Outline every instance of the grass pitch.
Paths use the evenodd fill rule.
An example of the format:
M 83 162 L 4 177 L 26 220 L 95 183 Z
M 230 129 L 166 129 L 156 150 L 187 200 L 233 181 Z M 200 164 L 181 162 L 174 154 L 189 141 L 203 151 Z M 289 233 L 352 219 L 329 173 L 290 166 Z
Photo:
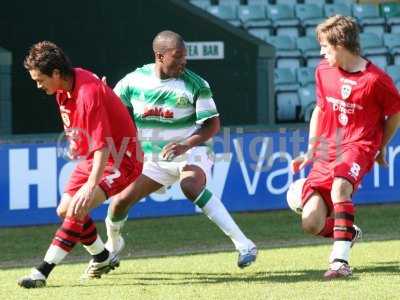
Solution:
M 89 258 L 79 245 L 63 265 L 58 266 L 50 276 L 46 289 L 26 290 L 16 286 L 16 280 L 29 272 L 30 268 L 40 262 L 57 227 L 49 226 L 0 229 L 0 282 L 0 299 L 197 299 L 382 299 L 399 299 L 400 273 L 400 240 L 399 225 L 400 205 L 362 206 L 357 209 L 356 223 L 363 229 L 364 239 L 353 248 L 351 259 L 354 276 L 348 280 L 325 282 L 321 278 L 327 267 L 327 260 L 331 247 L 330 240 L 308 236 L 301 232 L 299 217 L 288 211 L 234 214 L 235 218 L 247 235 L 255 241 L 260 250 L 257 262 L 249 268 L 242 270 L 236 267 L 237 256 L 229 240 L 204 216 L 166 218 L 130 221 L 125 228 L 127 247 L 123 254 L 120 268 L 98 280 L 81 282 L 79 278 Z M 100 223 L 99 228 L 104 237 L 104 226 Z

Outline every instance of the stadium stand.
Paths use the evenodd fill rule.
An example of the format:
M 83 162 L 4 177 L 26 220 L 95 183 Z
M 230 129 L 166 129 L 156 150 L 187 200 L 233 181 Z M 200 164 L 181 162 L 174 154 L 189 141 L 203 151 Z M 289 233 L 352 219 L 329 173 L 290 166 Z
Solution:
M 351 6 L 344 3 L 334 3 L 330 4 L 325 4 L 324 7 L 324 13 L 325 17 L 329 17 L 337 14 L 344 15 L 348 15 L 346 16 L 352 15 L 352 13 Z
M 252 35 L 255 36 L 264 41 L 266 41 L 267 37 L 270 36 L 271 32 L 272 31 L 268 28 L 252 28 L 247 31 Z
M 400 64 L 400 33 L 385 33 L 383 37 L 384 44 L 389 50 L 389 52 L 391 56 L 391 62 L 397 65 Z
M 294 72 L 289 68 L 276 68 L 274 72 L 275 94 L 277 111 L 277 117 L 278 121 L 295 121 L 297 118 L 297 112 L 299 108 L 299 100 L 297 92 L 300 86 L 297 81 Z
M 295 37 L 299 35 L 301 27 L 300 28 L 300 23 L 299 19 L 295 16 L 294 12 L 293 7 L 288 5 L 282 4 L 275 5 L 271 5 L 266 7 L 267 11 L 267 16 L 271 19 L 274 30 L 275 35 L 287 35 Z
M 196 6 L 200 8 L 206 10 L 210 5 L 211 7 L 211 4 L 209 0 L 193 0 L 189 2 Z
M 315 36 L 302 36 L 304 37 L 299 37 L 296 42 L 297 42 L 297 47 L 301 52 L 306 66 L 313 67 L 317 66 L 321 58 L 320 52 L 320 48 L 319 44 L 316 39 Z
M 282 35 L 278 36 L 271 36 L 267 37 L 267 42 L 273 45 L 276 49 L 276 61 L 275 66 L 279 68 L 296 68 L 301 66 L 302 56 L 301 52 L 299 51 L 293 38 L 289 36 Z
M 241 25 L 241 23 L 237 16 L 237 7 L 234 5 L 224 5 L 220 4 L 222 5 L 213 5 L 208 7 L 207 10 L 210 13 L 224 20 L 237 27 Z
M 265 11 L 265 7 L 262 5 L 241 5 L 238 9 L 238 16 L 243 25 L 244 28 L 248 30 L 254 28 L 261 28 L 270 29 L 272 26 L 272 22 L 268 19 L 266 18 Z
M 297 17 L 300 21 L 302 26 L 302 32 L 306 34 L 306 35 L 310 35 L 314 33 L 315 31 L 315 27 L 325 19 L 325 17 L 323 13 L 322 6 L 314 4 L 297 4 L 295 7 L 295 12 Z
M 365 57 L 369 59 L 380 67 L 380 68 L 385 69 L 388 64 L 387 63 L 388 51 L 386 47 L 383 43 L 383 40 L 380 35 L 370 32 L 365 32 L 360 34 L 360 42 L 363 53 Z
M 311 85 L 313 84 L 299 88 L 298 92 L 300 104 L 300 112 L 299 119 L 306 122 L 309 122 L 311 117 L 312 112 L 316 104 L 315 91 L 315 85 Z
M 353 15 L 357 20 L 364 32 L 373 32 L 378 34 L 382 34 L 385 30 L 385 18 L 380 16 L 380 10 L 378 5 L 372 4 L 353 4 Z
M 389 75 L 391 76 L 393 80 L 396 85 L 397 89 L 399 89 L 400 91 L 400 66 L 398 65 L 390 65 L 392 66 L 388 66 L 386 70 Z
M 315 84 L 315 67 L 302 67 L 297 69 L 296 68 L 296 73 L 297 81 L 302 87 L 307 86 L 311 84 Z
M 380 5 L 381 11 L 381 15 L 386 18 L 387 29 L 392 33 L 400 33 L 400 3 L 383 3 Z

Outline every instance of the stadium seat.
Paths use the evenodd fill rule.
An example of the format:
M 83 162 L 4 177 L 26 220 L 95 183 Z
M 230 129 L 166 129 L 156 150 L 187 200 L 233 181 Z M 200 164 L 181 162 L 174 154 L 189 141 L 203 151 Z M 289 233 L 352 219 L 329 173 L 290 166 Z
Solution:
M 269 0 L 247 0 L 247 4 L 250 5 L 261 5 L 266 6 L 270 4 Z
M 242 23 L 244 28 L 248 29 L 253 28 L 271 28 L 272 26 L 272 22 L 266 18 L 264 6 L 260 5 L 240 5 L 238 11 L 238 16 Z
M 315 84 L 315 68 L 313 67 L 303 67 L 296 69 L 296 73 L 297 81 L 301 86 L 306 86 L 311 84 Z
M 300 108 L 299 98 L 297 92 L 281 92 L 276 94 L 276 117 L 278 122 L 282 122 L 295 121 L 297 120 L 297 115 Z
M 390 34 L 384 34 L 383 41 L 384 39 L 384 44 L 389 50 L 390 55 L 393 59 L 394 64 L 396 64 L 396 65 L 400 63 L 400 33 L 392 33 Z
M 332 0 L 334 1 L 330 1 L 334 4 L 341 4 L 352 5 L 352 4 L 357 2 L 357 0 Z
M 272 20 L 272 24 L 276 35 L 286 35 L 296 37 L 299 35 L 299 28 L 300 24 L 299 20 L 295 17 L 293 8 L 290 6 L 282 4 L 275 5 L 271 5 L 266 7 L 267 11 L 267 17 Z
M 307 36 L 299 37 L 297 40 L 297 47 L 301 52 L 305 62 L 306 62 L 306 65 L 310 67 L 314 67 L 318 65 L 318 64 L 321 59 L 320 50 L 320 46 L 316 39 L 315 35 L 311 36 Z
M 268 36 L 270 36 L 270 29 L 268 28 L 252 28 L 247 31 L 252 35 L 257 37 L 264 41 L 266 41 Z
M 189 2 L 197 7 L 201 8 L 205 10 L 210 6 L 211 6 L 210 0 L 192 0 Z
M 237 27 L 241 25 L 241 21 L 237 18 L 237 14 L 236 7 L 231 5 L 214 5 L 207 8 L 207 11 L 212 14 L 228 22 Z
M 304 4 L 314 4 L 319 6 L 322 7 L 324 6 L 325 2 L 324 0 L 304 0 Z
M 293 8 L 297 3 L 297 0 L 276 0 L 273 2 L 272 3 L 280 5 L 287 5 Z
M 338 14 L 340 15 L 347 16 L 351 16 L 352 14 L 351 6 L 344 3 L 335 3 L 331 4 L 326 4 L 324 7 L 324 11 L 325 17 L 328 17 L 333 16 Z
M 325 19 L 322 8 L 323 7 L 315 4 L 299 4 L 294 7 L 296 8 L 295 9 L 296 15 L 299 19 L 306 35 L 311 35 L 315 33 L 315 27 Z
M 388 51 L 386 47 L 383 43 L 382 37 L 372 32 L 360 33 L 360 41 L 362 53 L 369 59 L 377 65 L 383 69 L 385 69 L 387 65 L 387 61 Z
M 275 90 L 276 92 L 287 91 L 296 91 L 299 87 L 299 85 L 296 79 L 296 77 L 291 68 L 275 68 L 274 71 L 274 78 Z
M 242 1 L 238 0 L 219 0 L 218 3 L 220 5 L 229 5 L 238 6 L 242 3 L 239 3 Z
M 400 33 L 400 3 L 383 3 L 380 5 L 381 11 L 381 15 L 385 17 L 386 19 L 386 23 L 390 29 L 390 32 L 395 33 Z
M 398 65 L 390 65 L 392 66 L 388 66 L 386 70 L 387 72 L 394 82 L 398 90 L 399 89 L 400 91 L 400 66 Z
M 298 92 L 300 105 L 301 108 L 299 118 L 305 122 L 309 122 L 314 108 L 316 104 L 315 87 L 315 85 L 307 85 L 307 86 L 299 88 Z
M 295 68 L 300 67 L 302 59 L 301 52 L 297 48 L 294 39 L 289 36 L 285 36 L 281 35 L 282 36 L 271 36 L 267 37 L 267 42 L 274 46 L 276 49 L 276 61 L 275 66 L 278 68 Z
M 379 34 L 383 34 L 385 30 L 385 19 L 380 16 L 379 6 L 375 4 L 353 4 L 353 15 L 357 20 L 364 32 L 373 32 Z

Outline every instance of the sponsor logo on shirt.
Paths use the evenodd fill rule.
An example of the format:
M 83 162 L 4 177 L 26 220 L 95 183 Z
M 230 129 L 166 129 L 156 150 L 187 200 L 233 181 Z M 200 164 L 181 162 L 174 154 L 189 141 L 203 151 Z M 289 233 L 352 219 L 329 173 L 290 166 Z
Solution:
M 142 118 L 151 117 L 161 117 L 167 119 L 172 119 L 174 116 L 174 114 L 171 110 L 160 107 L 145 107 L 142 116 Z
M 357 163 L 353 162 L 352 166 L 348 174 L 351 176 L 355 179 L 359 176 L 359 173 L 361 169 L 360 165 Z
M 176 102 L 176 107 L 183 107 L 187 105 L 189 101 L 189 97 L 184 93 L 183 94 L 177 97 Z

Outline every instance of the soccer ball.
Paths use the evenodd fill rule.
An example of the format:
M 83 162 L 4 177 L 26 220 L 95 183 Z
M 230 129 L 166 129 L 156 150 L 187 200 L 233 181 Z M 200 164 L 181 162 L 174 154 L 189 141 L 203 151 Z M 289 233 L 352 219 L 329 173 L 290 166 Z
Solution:
M 302 206 L 301 199 L 303 186 L 306 179 L 305 178 L 301 178 L 291 183 L 287 192 L 287 201 L 289 208 L 295 212 L 296 213 L 301 215 L 302 213 Z

